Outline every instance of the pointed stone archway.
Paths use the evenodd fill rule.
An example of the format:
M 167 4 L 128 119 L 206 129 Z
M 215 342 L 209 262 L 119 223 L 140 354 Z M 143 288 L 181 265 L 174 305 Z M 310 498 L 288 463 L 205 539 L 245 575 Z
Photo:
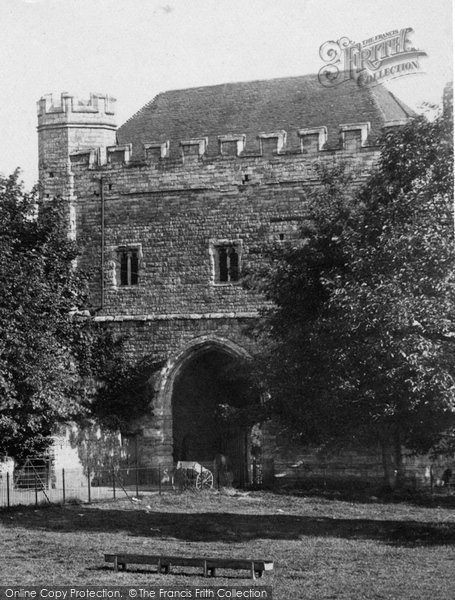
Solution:
M 160 376 L 154 410 L 155 419 L 162 423 L 162 442 L 168 464 L 181 460 L 194 460 L 200 462 L 212 462 L 219 453 L 225 455 L 234 477 L 234 482 L 238 484 L 248 483 L 249 477 L 249 432 L 247 427 L 229 424 L 229 411 L 245 405 L 248 401 L 247 386 L 243 385 L 242 378 L 238 376 L 242 363 L 249 358 L 248 352 L 230 340 L 222 338 L 204 336 L 193 341 L 181 352 L 168 361 Z

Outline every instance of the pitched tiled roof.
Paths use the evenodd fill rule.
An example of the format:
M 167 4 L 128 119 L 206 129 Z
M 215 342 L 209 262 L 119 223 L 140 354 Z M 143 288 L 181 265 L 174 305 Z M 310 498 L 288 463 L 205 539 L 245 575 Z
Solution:
M 371 128 L 369 142 L 375 142 L 385 122 L 403 120 L 414 113 L 380 85 L 372 87 L 360 87 L 351 79 L 331 88 L 323 87 L 319 82 L 317 74 L 268 80 L 234 83 L 170 91 L 159 94 L 118 129 L 118 143 L 133 143 L 133 157 L 142 157 L 144 143 L 170 141 L 171 156 L 178 155 L 180 141 L 194 138 L 209 137 L 207 151 L 210 156 L 218 153 L 217 136 L 225 134 L 246 134 L 246 152 L 258 152 L 258 134 L 283 130 L 287 131 L 287 149 L 297 149 L 299 145 L 297 129 L 324 126 L 328 128 L 328 147 L 337 147 L 339 140 L 339 124 L 370 122 Z

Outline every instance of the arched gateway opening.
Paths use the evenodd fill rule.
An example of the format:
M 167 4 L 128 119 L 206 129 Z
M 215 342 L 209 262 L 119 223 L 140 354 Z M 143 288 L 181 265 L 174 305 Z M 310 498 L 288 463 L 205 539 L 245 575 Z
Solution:
M 219 455 L 223 455 L 227 458 L 228 470 L 232 473 L 234 484 L 241 485 L 249 481 L 250 432 L 252 424 L 250 415 L 251 409 L 258 401 L 258 393 L 245 369 L 246 355 L 240 348 L 211 341 L 197 345 L 189 350 L 177 364 L 173 374 L 171 387 L 173 458 L 175 462 L 182 460 L 206 463 L 213 461 Z

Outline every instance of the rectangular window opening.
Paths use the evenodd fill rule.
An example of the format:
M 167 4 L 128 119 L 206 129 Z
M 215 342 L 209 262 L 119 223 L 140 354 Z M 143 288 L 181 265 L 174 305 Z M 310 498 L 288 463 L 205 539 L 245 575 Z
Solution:
M 120 285 L 125 286 L 138 285 L 139 260 L 139 253 L 137 249 L 124 249 L 119 251 L 120 273 Z
M 214 246 L 214 265 L 215 269 L 214 278 L 215 283 L 229 283 L 238 282 L 240 278 L 240 262 L 239 249 L 236 244 L 222 244 Z

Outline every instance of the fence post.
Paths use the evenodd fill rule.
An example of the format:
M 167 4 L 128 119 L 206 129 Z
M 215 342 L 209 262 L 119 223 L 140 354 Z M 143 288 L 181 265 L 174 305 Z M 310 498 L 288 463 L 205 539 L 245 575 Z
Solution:
M 161 467 L 159 464 L 158 471 L 159 488 L 159 494 L 160 496 L 162 492 L 161 485 Z
M 7 493 L 7 506 L 9 509 L 10 505 L 10 475 L 8 471 L 6 475 Z
M 135 478 L 136 492 L 136 497 L 139 498 L 139 482 L 138 461 L 138 434 L 136 431 L 134 441 L 135 439 L 135 464 L 136 474 Z
M 112 472 L 112 478 L 113 494 L 113 498 L 114 500 L 116 499 L 116 495 L 115 478 L 115 471 L 113 467 Z
M 64 505 L 66 501 L 66 496 L 65 477 L 65 470 L 66 469 L 62 468 L 62 494 L 63 496 L 62 501 Z
M 38 506 L 38 493 L 37 480 L 37 476 L 35 472 L 34 476 L 34 480 L 35 496 L 35 506 Z
M 90 469 L 91 468 L 87 467 L 87 476 L 88 494 L 88 502 L 90 505 L 91 501 L 91 493 L 90 474 Z

